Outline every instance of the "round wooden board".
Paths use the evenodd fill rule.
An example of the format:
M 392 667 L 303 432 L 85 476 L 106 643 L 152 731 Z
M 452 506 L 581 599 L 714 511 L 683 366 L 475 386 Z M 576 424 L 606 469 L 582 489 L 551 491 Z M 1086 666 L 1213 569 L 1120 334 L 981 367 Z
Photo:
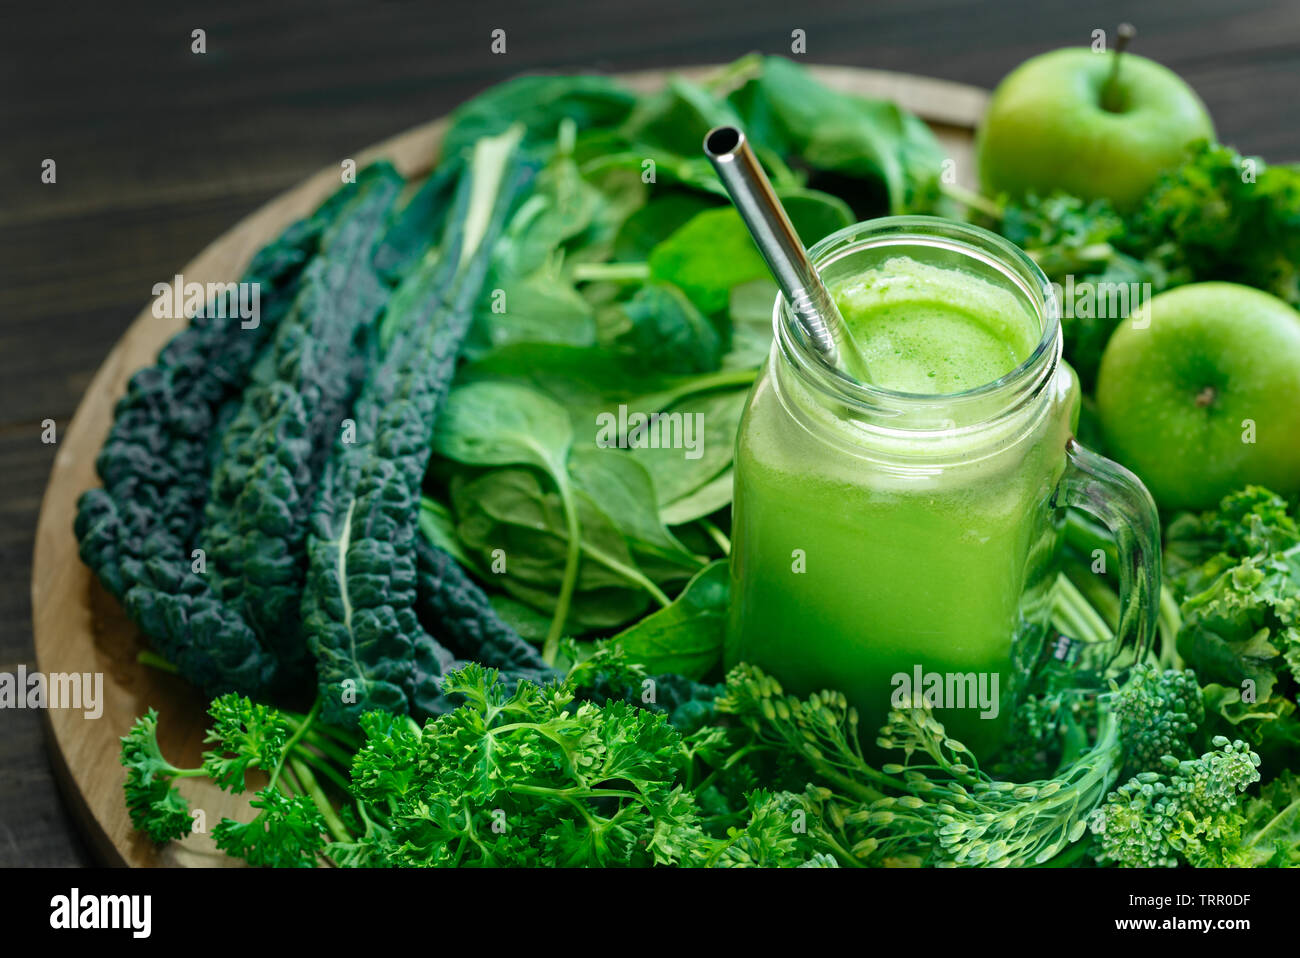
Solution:
M 76 503 L 82 492 L 98 484 L 93 464 L 112 421 L 113 408 L 133 372 L 153 362 L 161 346 L 183 325 L 183 320 L 158 320 L 147 305 L 98 370 L 70 424 L 63 430 L 38 522 L 33 563 L 32 600 L 37 666 L 44 673 L 102 673 L 102 715 L 92 720 L 76 709 L 50 709 L 45 712 L 53 763 L 70 803 L 102 861 L 115 865 L 214 866 L 236 863 L 217 850 L 207 833 L 157 847 L 132 827 L 121 797 L 124 772 L 118 762 L 119 738 L 150 706 L 160 713 L 160 743 L 170 760 L 182 766 L 198 765 L 207 723 L 206 700 L 180 679 L 137 663 L 136 655 L 145 646 L 135 627 L 80 561 L 72 529 Z M 931 123 L 955 163 L 959 182 L 973 187 L 972 133 L 988 99 L 983 90 L 930 78 L 850 68 L 814 67 L 815 74 L 830 86 L 865 96 L 891 98 Z M 327 169 L 271 201 L 223 235 L 180 271 L 188 280 L 202 283 L 237 280 L 255 252 L 293 221 L 307 214 L 338 185 L 338 170 Z M 446 124 L 439 119 L 364 150 L 358 163 L 385 156 L 408 178 L 430 170 Z M 181 787 L 195 809 L 202 809 L 209 828 L 224 816 L 248 818 L 247 798 L 231 796 L 203 782 L 185 781 Z M 669 72 L 651 71 L 619 76 L 632 88 L 645 91 L 661 87 Z M 674 72 L 696 79 L 715 69 L 703 66 Z

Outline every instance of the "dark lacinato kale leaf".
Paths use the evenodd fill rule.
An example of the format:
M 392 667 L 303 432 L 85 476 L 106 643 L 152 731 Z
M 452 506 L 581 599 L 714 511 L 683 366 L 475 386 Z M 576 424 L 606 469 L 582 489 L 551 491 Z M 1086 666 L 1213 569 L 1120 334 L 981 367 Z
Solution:
M 415 542 L 417 558 L 417 613 L 424 628 L 460 660 L 477 662 L 499 671 L 508 682 L 526 679 L 542 684 L 560 678 L 560 673 L 548 667 L 537 648 L 523 639 L 497 615 L 484 592 L 455 560 L 445 552 L 418 535 Z
M 396 213 L 373 251 L 372 262 L 379 275 L 391 286 L 395 286 L 416 268 L 445 228 L 446 219 L 464 166 L 459 160 L 452 160 L 439 165 Z
M 302 617 L 316 660 L 324 718 L 333 723 L 354 724 L 361 713 L 370 709 L 439 711 L 441 698 L 440 675 L 453 658 L 422 629 L 416 613 L 416 548 L 420 491 L 438 409 L 449 388 L 456 361 L 485 278 L 491 248 L 528 174 L 517 153 L 518 133 L 480 141 L 462 179 L 448 219 L 449 227 L 436 258 L 410 276 L 394 293 L 381 326 L 381 357 L 367 378 L 354 406 L 355 437 L 341 436 L 323 470 L 308 539 L 309 576 L 302 604 Z
M 348 204 L 349 214 L 325 230 L 321 254 L 304 270 L 297 299 L 258 365 L 262 375 L 254 375 L 223 438 L 198 541 L 207 552 L 209 581 L 216 594 L 244 619 L 277 660 L 287 682 L 306 677 L 311 665 L 299 613 L 305 570 L 306 522 L 325 457 L 342 428 L 366 370 L 364 343 L 390 292 L 371 260 L 403 181 L 390 165 L 369 166 L 358 178 L 356 198 Z
M 79 501 L 75 527 L 83 560 L 112 594 L 119 598 L 152 645 L 190 680 L 209 692 L 232 688 L 263 690 L 276 679 L 276 664 L 240 615 L 221 601 L 191 564 L 209 485 L 215 430 L 226 421 L 257 357 L 295 301 L 303 267 L 314 254 L 323 231 L 343 204 L 330 200 L 310 219 L 296 223 L 254 257 L 241 282 L 257 284 L 260 291 L 260 322 L 244 329 L 236 311 L 206 310 L 166 345 L 155 364 L 134 375 L 116 409 L 114 422 L 96 463 L 104 487 L 86 492 Z

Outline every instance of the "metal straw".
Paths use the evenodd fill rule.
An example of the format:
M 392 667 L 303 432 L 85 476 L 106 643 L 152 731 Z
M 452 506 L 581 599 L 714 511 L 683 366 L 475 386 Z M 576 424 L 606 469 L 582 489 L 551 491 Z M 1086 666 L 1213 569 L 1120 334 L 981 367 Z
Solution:
M 842 369 L 858 381 L 868 382 L 865 365 L 834 302 L 819 275 L 742 131 L 733 126 L 721 126 L 710 131 L 703 142 L 705 151 L 812 346 L 831 367 Z

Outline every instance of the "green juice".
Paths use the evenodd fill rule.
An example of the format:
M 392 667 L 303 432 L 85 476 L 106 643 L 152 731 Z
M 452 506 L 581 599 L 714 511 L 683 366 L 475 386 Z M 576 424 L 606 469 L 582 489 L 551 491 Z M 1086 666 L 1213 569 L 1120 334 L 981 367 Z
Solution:
M 939 674 L 948 696 L 938 719 L 978 753 L 995 745 L 1009 715 L 1019 672 L 1040 648 L 1049 608 L 1056 529 L 1048 502 L 1063 470 L 1063 448 L 1069 433 L 1069 375 L 1057 369 L 1047 387 L 1048 397 L 978 429 L 873 429 L 812 391 L 774 354 L 752 392 L 738 437 L 737 474 L 733 512 L 732 603 L 726 658 L 754 663 L 775 676 L 787 690 L 802 695 L 824 688 L 841 689 L 859 709 L 864 743 L 870 743 L 898 695 Z M 932 265 L 896 254 L 871 268 L 828 283 L 878 388 L 934 396 L 937 408 L 948 397 L 1000 379 L 1030 356 L 1043 333 L 1038 318 L 1018 294 L 963 269 Z

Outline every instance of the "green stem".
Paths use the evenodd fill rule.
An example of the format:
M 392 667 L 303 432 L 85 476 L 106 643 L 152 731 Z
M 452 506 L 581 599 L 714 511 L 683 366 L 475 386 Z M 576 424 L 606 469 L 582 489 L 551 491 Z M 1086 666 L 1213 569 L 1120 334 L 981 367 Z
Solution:
M 1099 549 L 1103 552 L 1109 565 L 1114 566 L 1118 564 L 1117 554 L 1112 537 L 1109 532 L 1079 511 L 1072 509 L 1067 512 L 1063 533 L 1065 541 L 1079 551 L 1090 556 Z
M 586 815 L 588 810 L 578 801 L 583 798 L 623 798 L 635 801 L 644 801 L 644 797 L 638 792 L 620 789 L 602 788 L 592 788 L 585 786 L 576 786 L 563 789 L 559 789 L 543 786 L 526 785 L 517 783 L 510 786 L 510 792 L 552 798 L 564 799 L 572 802 L 576 809 Z
M 731 543 L 728 537 L 722 532 L 718 526 L 706 518 L 702 518 L 697 521 L 703 529 L 721 549 L 724 556 L 729 556 L 731 551 Z
M 326 735 L 339 742 L 352 753 L 360 748 L 360 741 L 359 737 L 343 729 L 322 723 L 318 724 L 313 723 L 309 733 L 309 737 L 319 734 Z M 295 729 L 307 720 L 307 715 L 283 708 L 278 708 L 279 713 L 287 718 Z
M 1118 88 L 1122 56 L 1128 44 L 1136 35 L 1136 30 L 1131 24 L 1121 23 L 1117 30 L 1117 39 L 1114 47 L 1110 71 L 1101 91 L 1100 104 L 1104 110 L 1114 113 L 1122 112 L 1123 104 Z
M 951 199 L 971 209 L 977 210 L 995 220 L 1000 221 L 1003 215 L 1002 207 L 994 201 L 980 194 L 955 184 L 940 183 L 939 187 L 940 191 Z
M 155 669 L 173 674 L 178 674 L 180 669 L 160 655 L 148 649 L 140 651 L 137 655 L 137 661 L 142 664 Z
M 1158 659 L 1164 669 L 1182 669 L 1185 664 L 1177 650 L 1177 637 L 1182 627 L 1182 619 L 1179 605 L 1168 585 L 1162 584 L 1159 602 L 1159 611 L 1157 623 L 1157 631 L 1160 638 L 1160 649 Z
M 849 849 L 845 849 L 825 827 L 819 827 L 818 833 L 821 840 L 832 848 L 832 852 L 842 865 L 847 865 L 853 867 L 865 867 L 864 863 L 857 858 Z
M 671 604 L 671 599 L 651 580 L 639 570 L 624 564 L 607 556 L 599 555 L 593 555 L 588 551 L 589 555 L 603 565 L 647 591 L 662 607 Z
M 647 262 L 594 262 L 592 263 L 578 263 L 573 266 L 572 277 L 574 282 L 644 283 L 650 279 L 650 268 Z
M 285 766 L 286 759 L 313 723 L 319 712 L 321 705 L 321 699 L 317 697 L 303 721 L 299 724 L 281 752 L 280 758 L 270 777 L 269 786 L 273 787 L 277 784 L 277 780 Z
M 1074 561 L 1067 561 L 1064 565 L 1065 574 L 1104 623 L 1107 630 L 1113 635 L 1119 621 L 1120 611 L 1120 597 L 1105 583 L 1104 574 L 1091 572 L 1091 567 Z
M 755 368 L 748 369 L 726 369 L 707 375 L 691 377 L 683 384 L 665 392 L 642 397 L 635 397 L 629 401 L 629 408 L 634 403 L 639 402 L 643 405 L 652 405 L 655 411 L 663 410 L 677 403 L 684 397 L 718 389 L 731 388 L 751 385 L 756 378 L 759 371 Z M 653 403 L 645 403 L 645 399 L 654 399 Z
M 349 792 L 350 784 L 344 775 L 322 757 L 300 746 L 295 749 L 293 758 L 307 763 L 329 779 L 345 793 Z
M 1057 573 L 1058 598 L 1055 611 L 1063 614 L 1066 620 L 1079 633 L 1073 637 L 1089 643 L 1100 643 L 1109 641 L 1114 637 L 1105 622 L 1074 584 L 1064 573 Z
M 297 758 L 291 758 L 290 762 L 293 772 L 301 782 L 305 791 L 320 812 L 330 833 L 336 841 L 345 842 L 351 839 L 352 835 L 339 817 L 308 766 Z
M 283 774 L 278 776 L 276 781 L 269 784 L 268 788 L 275 787 L 284 795 L 291 797 L 305 793 L 303 787 L 294 774 L 291 768 L 286 765 L 283 770 Z
M 346 750 L 331 740 L 319 734 L 317 730 L 313 728 L 304 737 L 304 742 L 311 745 L 336 762 L 344 768 L 351 766 L 352 756 L 358 749 Z
M 564 512 L 568 540 L 562 582 L 555 610 L 543 646 L 543 659 L 549 665 L 554 663 L 577 581 L 581 549 L 580 529 L 575 499 L 567 476 L 558 468 L 552 471 L 560 494 Z

